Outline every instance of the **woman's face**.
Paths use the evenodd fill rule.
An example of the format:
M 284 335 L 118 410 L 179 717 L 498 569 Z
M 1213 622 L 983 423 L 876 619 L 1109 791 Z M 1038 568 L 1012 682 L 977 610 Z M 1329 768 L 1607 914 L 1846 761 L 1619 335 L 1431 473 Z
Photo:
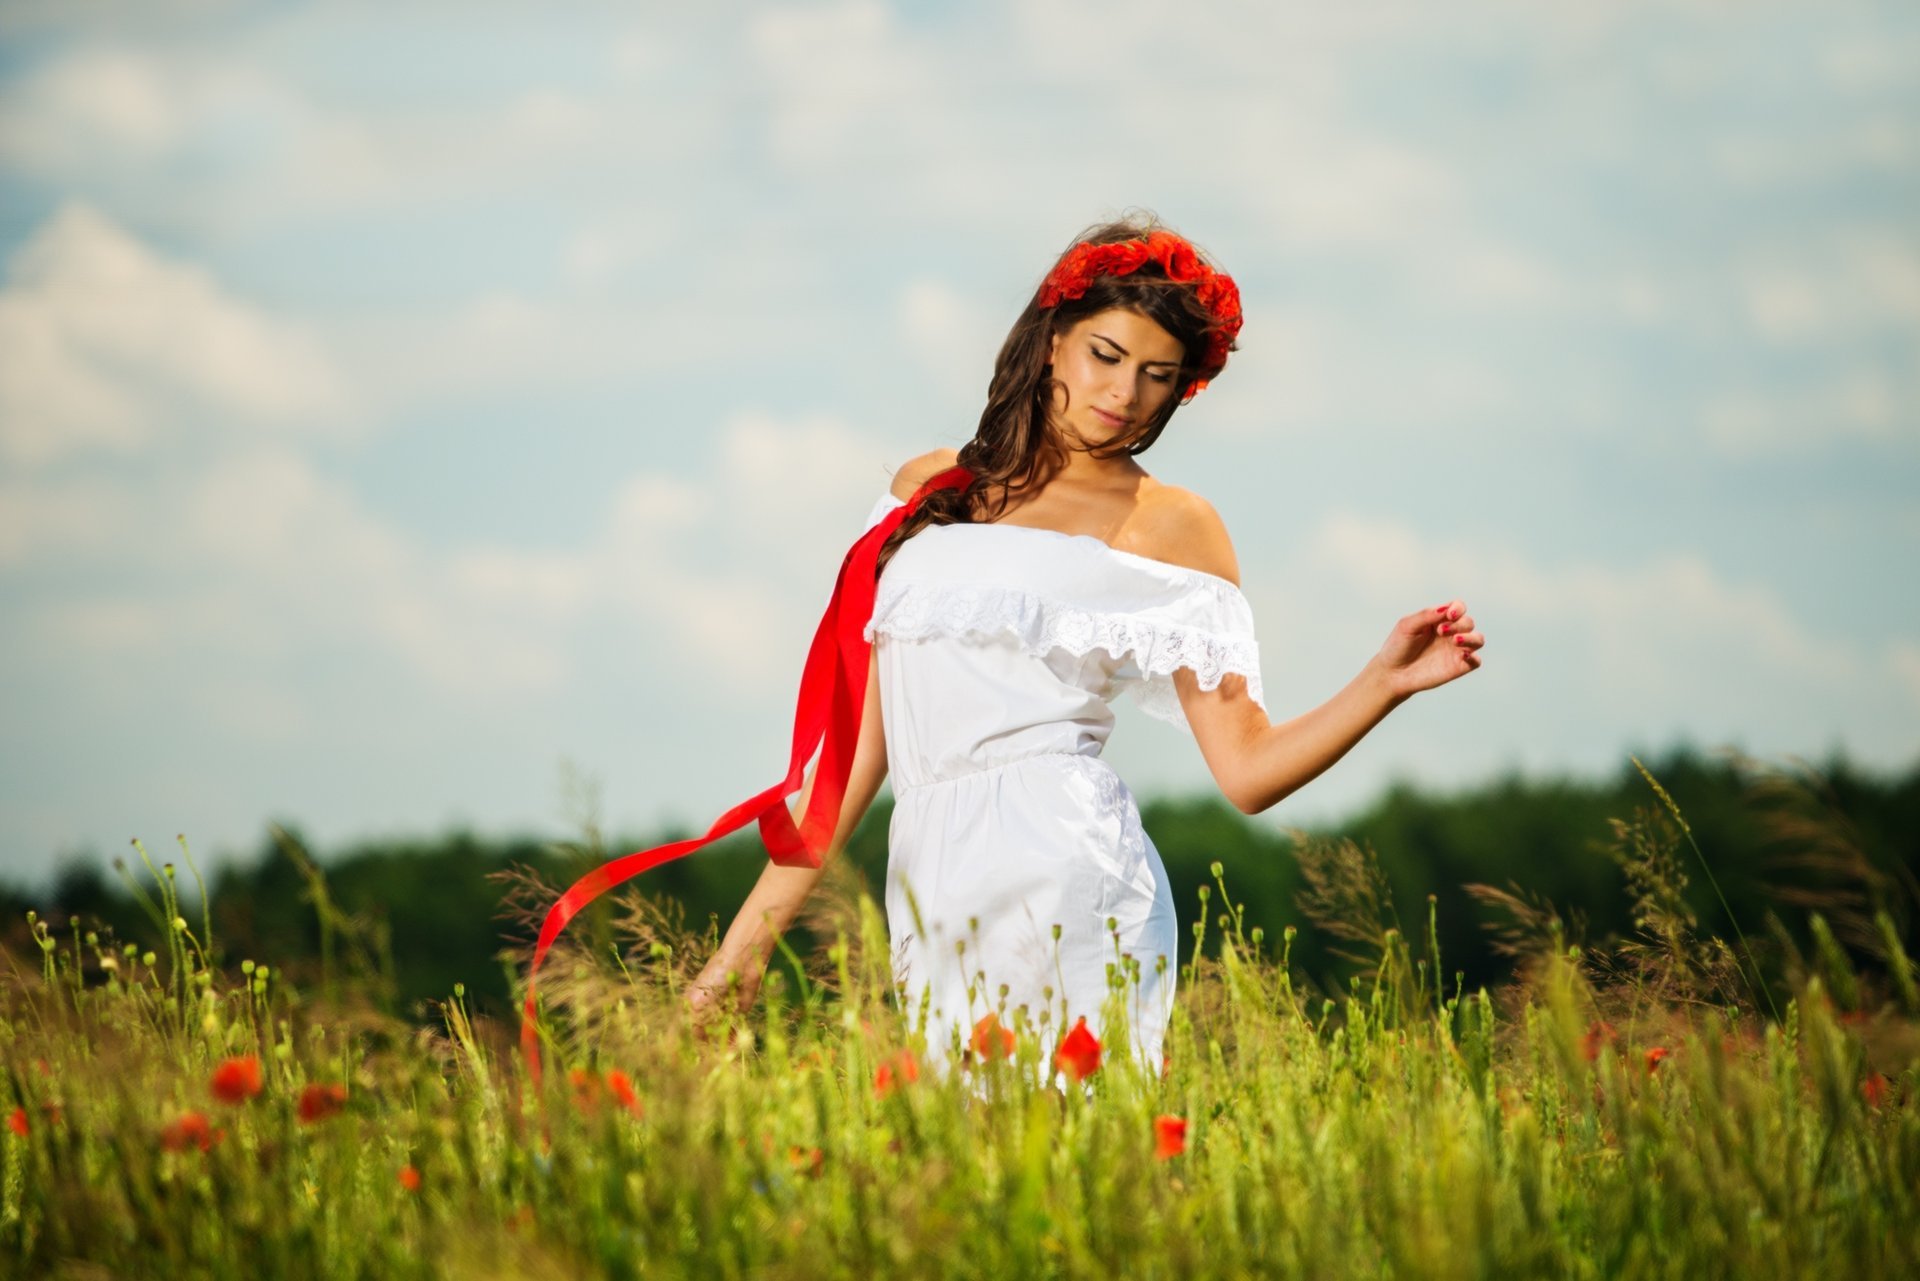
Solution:
M 1053 423 L 1088 445 L 1098 445 L 1117 438 L 1160 411 L 1175 393 L 1184 349 L 1180 341 L 1154 321 L 1131 310 L 1113 308 L 1087 316 L 1052 337 L 1050 355 L 1054 378 L 1065 387 L 1064 405 L 1058 386 L 1053 401 Z

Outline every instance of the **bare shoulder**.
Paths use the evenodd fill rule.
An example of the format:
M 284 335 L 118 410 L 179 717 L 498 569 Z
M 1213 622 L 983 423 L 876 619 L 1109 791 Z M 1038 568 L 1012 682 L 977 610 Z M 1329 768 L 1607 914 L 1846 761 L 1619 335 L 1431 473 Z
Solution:
M 1179 486 L 1159 485 L 1141 515 L 1141 530 L 1149 549 L 1144 554 L 1176 565 L 1212 574 L 1238 585 L 1240 580 L 1236 553 L 1224 522 L 1210 502 L 1192 491 Z
M 958 450 L 942 447 L 916 457 L 901 465 L 894 475 L 891 490 L 894 497 L 904 502 L 910 499 L 916 490 L 933 476 L 957 464 Z

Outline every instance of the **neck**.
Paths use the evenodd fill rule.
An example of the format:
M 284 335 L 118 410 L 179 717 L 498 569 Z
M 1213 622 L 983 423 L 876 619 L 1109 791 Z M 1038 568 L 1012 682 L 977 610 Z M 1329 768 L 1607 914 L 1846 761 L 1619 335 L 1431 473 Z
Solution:
M 1146 472 L 1133 456 L 1123 453 L 1103 458 L 1086 451 L 1088 446 L 1068 433 L 1062 439 L 1070 446 L 1063 451 L 1065 463 L 1049 482 L 1065 479 L 1071 485 L 1092 488 L 1131 489 Z

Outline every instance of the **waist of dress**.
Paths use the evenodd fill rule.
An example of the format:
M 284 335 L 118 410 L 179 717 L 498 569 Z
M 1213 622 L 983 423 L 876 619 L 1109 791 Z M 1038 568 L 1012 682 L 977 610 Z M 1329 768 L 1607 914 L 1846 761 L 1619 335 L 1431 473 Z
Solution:
M 1110 769 L 1098 754 L 1065 750 L 1049 750 L 1037 752 L 995 763 L 972 768 L 939 778 L 907 783 L 895 779 L 892 788 L 896 801 L 912 794 L 974 780 L 984 779 L 1014 768 L 1039 764 L 1063 764 L 1069 761 L 1083 761 Z

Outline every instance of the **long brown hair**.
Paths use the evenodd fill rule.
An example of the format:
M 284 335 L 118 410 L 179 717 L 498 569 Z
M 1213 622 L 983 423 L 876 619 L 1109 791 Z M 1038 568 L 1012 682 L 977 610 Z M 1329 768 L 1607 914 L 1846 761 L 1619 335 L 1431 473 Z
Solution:
M 1111 308 L 1129 309 L 1156 322 L 1183 345 L 1182 364 L 1175 384 L 1177 391 L 1157 413 L 1117 440 L 1084 449 L 1098 459 L 1141 454 L 1151 447 L 1202 373 L 1199 364 L 1217 322 L 1189 284 L 1172 281 L 1158 262 L 1149 262 L 1126 275 L 1098 275 L 1083 296 L 1042 308 L 1039 284 L 1005 340 L 996 359 L 987 401 L 974 437 L 958 451 L 958 464 L 967 467 L 975 477 L 967 487 L 931 491 L 882 545 L 876 570 L 883 570 L 899 546 L 929 524 L 973 523 L 1002 514 L 1012 495 L 1043 487 L 1065 465 L 1070 446 L 1049 421 L 1056 387 L 1064 391 L 1049 362 L 1050 340 L 1083 318 Z M 1137 212 L 1088 228 L 1073 239 L 1061 256 L 1083 243 L 1106 244 L 1143 238 L 1162 225 L 1150 212 Z

